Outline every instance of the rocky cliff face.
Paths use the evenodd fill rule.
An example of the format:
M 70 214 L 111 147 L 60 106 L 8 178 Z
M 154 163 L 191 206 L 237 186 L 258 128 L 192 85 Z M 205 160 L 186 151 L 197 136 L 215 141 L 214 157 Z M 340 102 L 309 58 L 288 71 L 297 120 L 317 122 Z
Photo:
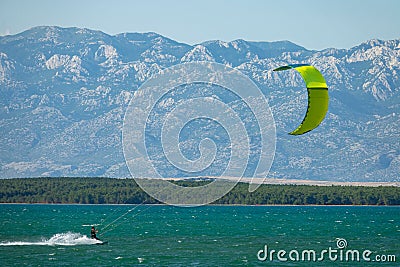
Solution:
M 96 176 L 125 177 L 130 176 L 123 157 L 121 138 L 123 117 L 127 106 L 137 88 L 154 74 L 165 68 L 181 63 L 201 60 L 221 63 L 240 70 L 259 86 L 267 98 L 275 118 L 277 135 L 277 148 L 274 162 L 270 173 L 271 177 L 341 181 L 399 181 L 400 165 L 400 40 L 371 40 L 350 49 L 328 49 L 321 51 L 311 51 L 287 41 L 277 42 L 248 42 L 244 40 L 236 40 L 228 43 L 220 41 L 209 41 L 193 46 L 176 42 L 155 33 L 128 33 L 110 36 L 102 32 L 76 28 L 37 27 L 16 35 L 0 37 L 0 177 L 63 176 Z M 305 135 L 297 137 L 286 135 L 300 123 L 306 109 L 307 97 L 301 77 L 295 72 L 288 71 L 277 74 L 271 71 L 274 67 L 292 63 L 310 63 L 319 68 L 326 78 L 330 91 L 331 102 L 327 117 L 320 127 Z

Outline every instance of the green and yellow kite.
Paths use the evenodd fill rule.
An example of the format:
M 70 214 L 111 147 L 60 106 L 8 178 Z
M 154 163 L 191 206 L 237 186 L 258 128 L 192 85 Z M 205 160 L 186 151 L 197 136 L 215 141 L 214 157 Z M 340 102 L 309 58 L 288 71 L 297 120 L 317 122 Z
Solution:
M 310 65 L 304 64 L 293 64 L 274 69 L 274 71 L 281 71 L 290 69 L 294 69 L 298 71 L 304 80 L 308 91 L 308 106 L 306 114 L 301 124 L 295 130 L 290 133 L 292 135 L 300 135 L 308 132 L 316 128 L 323 120 L 328 110 L 329 99 L 328 92 L 328 87 L 324 78 L 320 72 L 314 67 Z

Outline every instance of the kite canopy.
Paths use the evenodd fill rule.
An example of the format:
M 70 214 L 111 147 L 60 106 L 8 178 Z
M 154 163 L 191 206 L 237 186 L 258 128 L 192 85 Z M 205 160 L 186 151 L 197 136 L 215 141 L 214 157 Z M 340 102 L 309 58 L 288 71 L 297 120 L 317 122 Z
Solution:
M 300 135 L 308 132 L 312 130 L 318 126 L 323 120 L 328 110 L 329 99 L 328 92 L 328 87 L 324 78 L 320 72 L 314 67 L 310 65 L 304 64 L 295 64 L 291 65 L 284 66 L 274 69 L 274 71 L 281 71 L 286 70 L 293 69 L 297 70 L 305 81 L 308 92 L 308 106 L 306 114 L 301 124 L 295 130 L 290 133 L 292 135 Z

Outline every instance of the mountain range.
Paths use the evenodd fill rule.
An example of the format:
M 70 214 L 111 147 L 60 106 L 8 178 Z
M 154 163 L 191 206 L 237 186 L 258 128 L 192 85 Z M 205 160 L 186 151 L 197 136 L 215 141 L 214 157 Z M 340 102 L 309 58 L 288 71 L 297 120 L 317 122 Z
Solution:
M 162 70 L 180 63 L 202 61 L 221 63 L 238 70 L 249 77 L 262 91 L 269 103 L 275 120 L 277 137 L 275 157 L 268 177 L 279 178 L 334 181 L 375 182 L 392 182 L 400 180 L 400 40 L 369 40 L 349 49 L 328 48 L 320 51 L 310 50 L 288 41 L 268 42 L 254 42 L 242 40 L 227 42 L 214 40 L 192 45 L 177 42 L 156 33 L 124 33 L 111 36 L 105 33 L 88 29 L 43 26 L 32 28 L 17 35 L 0 36 L 0 178 L 51 176 L 86 176 L 130 177 L 122 149 L 122 131 L 124 114 L 133 95 L 144 82 Z M 330 104 L 327 116 L 321 125 L 313 131 L 301 136 L 293 136 L 286 134 L 295 129 L 301 121 L 307 108 L 307 95 L 302 78 L 294 71 L 286 71 L 278 74 L 272 71 L 276 67 L 296 63 L 307 63 L 316 66 L 324 75 L 329 86 Z

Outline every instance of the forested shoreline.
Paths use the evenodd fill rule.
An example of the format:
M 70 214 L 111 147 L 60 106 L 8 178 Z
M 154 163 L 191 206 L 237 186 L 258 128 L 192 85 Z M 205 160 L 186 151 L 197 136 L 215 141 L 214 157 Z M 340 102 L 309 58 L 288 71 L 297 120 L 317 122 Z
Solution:
M 64 177 L 60 178 L 26 178 L 0 179 L 0 203 L 48 203 L 71 204 L 159 204 L 159 202 L 145 193 L 133 179 L 93 178 L 79 178 Z M 373 187 L 355 186 L 325 186 L 303 185 L 271 185 L 267 184 L 261 185 L 255 192 L 248 192 L 248 184 L 238 183 L 229 193 L 211 204 L 250 205 L 400 205 L 400 187 L 388 186 Z M 211 181 L 173 181 L 182 186 L 200 186 L 210 182 Z

